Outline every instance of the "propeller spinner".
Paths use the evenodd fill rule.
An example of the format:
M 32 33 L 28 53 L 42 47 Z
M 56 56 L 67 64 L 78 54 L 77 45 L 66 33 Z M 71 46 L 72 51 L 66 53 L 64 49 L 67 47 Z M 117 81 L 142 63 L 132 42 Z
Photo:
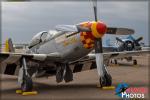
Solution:
M 105 34 L 107 29 L 106 25 L 102 22 L 97 22 L 93 21 L 95 22 L 85 22 L 80 24 L 81 27 L 84 27 L 89 28 L 89 31 L 85 31 L 81 32 L 80 36 L 81 40 L 84 45 L 85 48 L 90 49 L 88 48 L 93 48 L 94 46 L 94 41 L 99 38 L 100 38 Z

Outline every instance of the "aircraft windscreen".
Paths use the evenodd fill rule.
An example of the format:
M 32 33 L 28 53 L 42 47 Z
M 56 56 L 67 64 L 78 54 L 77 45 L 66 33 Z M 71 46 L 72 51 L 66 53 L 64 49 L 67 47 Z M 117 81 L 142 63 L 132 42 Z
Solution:
M 32 47 L 46 40 L 47 38 L 48 32 L 44 31 L 37 33 L 32 39 L 29 45 L 29 47 Z
M 55 30 L 50 30 L 48 36 L 50 38 L 52 38 L 58 34 L 59 32 Z

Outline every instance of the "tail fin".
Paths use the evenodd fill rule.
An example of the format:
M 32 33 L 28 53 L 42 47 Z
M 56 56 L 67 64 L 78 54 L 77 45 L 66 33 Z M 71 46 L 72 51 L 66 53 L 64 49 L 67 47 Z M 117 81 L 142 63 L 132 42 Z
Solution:
M 15 50 L 13 46 L 13 44 L 11 38 L 10 38 L 5 41 L 5 45 L 4 52 L 15 52 Z

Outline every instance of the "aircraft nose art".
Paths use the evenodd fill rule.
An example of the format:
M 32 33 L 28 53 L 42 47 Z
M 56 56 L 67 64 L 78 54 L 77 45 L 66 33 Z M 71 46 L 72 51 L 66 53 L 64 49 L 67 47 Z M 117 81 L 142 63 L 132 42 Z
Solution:
M 85 48 L 89 49 L 94 47 L 94 39 L 97 38 L 102 38 L 100 37 L 104 36 L 105 32 L 106 34 L 107 28 L 107 27 L 104 23 L 100 22 L 86 22 L 82 23 L 79 25 L 90 28 L 91 31 L 89 32 L 81 32 L 80 35 L 80 39 L 82 42 Z

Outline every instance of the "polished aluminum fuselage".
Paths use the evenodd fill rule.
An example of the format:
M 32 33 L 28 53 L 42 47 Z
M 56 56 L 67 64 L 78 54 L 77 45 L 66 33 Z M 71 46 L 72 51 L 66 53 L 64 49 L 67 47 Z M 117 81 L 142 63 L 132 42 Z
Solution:
M 52 37 L 47 37 L 47 39 L 46 39 L 42 42 L 31 48 L 30 47 L 30 52 L 40 54 L 44 54 L 57 53 L 61 55 L 64 59 L 64 62 L 68 62 L 77 60 L 85 56 L 93 50 L 93 48 L 89 49 L 84 48 L 83 44 L 80 39 L 80 33 L 75 34 L 70 36 L 67 35 L 70 33 L 63 33 L 59 32 Z

